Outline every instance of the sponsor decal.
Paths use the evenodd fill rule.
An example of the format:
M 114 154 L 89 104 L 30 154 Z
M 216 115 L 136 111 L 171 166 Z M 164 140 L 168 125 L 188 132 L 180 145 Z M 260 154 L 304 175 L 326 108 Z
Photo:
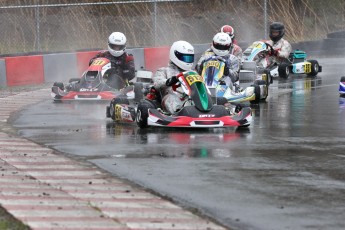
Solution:
M 92 65 L 100 66 L 104 64 L 106 62 L 102 60 L 96 60 L 92 62 Z
M 201 114 L 200 113 L 199 118 L 211 118 L 215 117 L 215 114 Z
M 207 61 L 206 68 L 214 66 L 212 67 L 214 67 L 218 69 L 220 68 L 220 62 L 218 61 L 209 61 L 208 63 Z
M 99 90 L 97 88 L 93 88 L 89 89 L 85 88 L 80 88 L 80 92 L 96 92 Z
M 193 74 L 195 75 L 190 75 L 186 76 L 186 79 L 189 85 L 191 85 L 197 82 L 203 82 L 203 77 L 202 77 L 199 75 Z

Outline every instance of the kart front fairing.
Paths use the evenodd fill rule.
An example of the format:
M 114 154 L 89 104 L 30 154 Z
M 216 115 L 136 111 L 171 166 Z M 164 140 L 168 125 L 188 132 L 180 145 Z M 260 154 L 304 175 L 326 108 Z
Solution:
M 230 102 L 241 102 L 250 101 L 255 99 L 254 87 L 250 86 L 241 92 L 234 92 L 231 87 L 223 83 L 221 83 L 224 72 L 225 63 L 217 57 L 212 57 L 205 62 L 204 63 L 203 68 L 202 75 L 207 86 L 211 92 L 213 97 L 222 97 L 226 98 Z
M 245 108 L 240 113 L 231 116 L 229 111 L 224 105 L 214 105 L 209 91 L 206 86 L 203 78 L 195 71 L 188 71 L 182 73 L 177 76 L 184 94 L 188 96 L 188 99 L 182 108 L 177 113 L 170 115 L 166 114 L 159 109 L 149 108 L 147 123 L 150 126 L 184 127 L 199 128 L 223 127 L 234 126 L 248 126 L 251 121 L 251 108 Z
M 110 100 L 120 93 L 120 91 L 109 86 L 104 78 L 104 74 L 111 68 L 111 64 L 109 60 L 105 58 L 99 58 L 95 60 L 83 74 L 80 79 L 74 79 L 62 89 L 62 88 L 54 85 L 52 88 L 52 97 L 56 100 Z

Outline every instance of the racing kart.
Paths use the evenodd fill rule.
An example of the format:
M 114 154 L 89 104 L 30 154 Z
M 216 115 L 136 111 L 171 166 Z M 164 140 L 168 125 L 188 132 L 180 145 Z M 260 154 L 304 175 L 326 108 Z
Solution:
M 101 100 L 110 101 L 115 97 L 123 95 L 125 93 L 128 98 L 141 97 L 142 99 L 142 92 L 143 84 L 125 81 L 121 78 L 122 68 L 111 68 L 111 64 L 109 60 L 105 58 L 96 58 L 82 75 L 81 78 L 70 78 L 68 85 L 61 82 L 55 82 L 51 90 L 51 95 L 54 101 L 77 100 Z
M 288 78 L 290 73 L 295 74 L 305 74 L 309 77 L 314 77 L 320 72 L 322 72 L 322 66 L 320 66 L 317 60 L 307 60 L 307 55 L 304 51 L 298 50 L 294 50 L 294 51 L 290 53 L 289 58 L 286 62 L 284 62 L 278 66 L 278 68 L 279 76 L 283 78 Z
M 267 86 L 273 82 L 273 78 L 278 77 L 284 78 L 288 78 L 290 74 L 305 74 L 310 77 L 315 76 L 322 71 L 322 68 L 316 60 L 307 60 L 306 58 L 307 56 L 305 52 L 300 50 L 296 50 L 290 53 L 289 58 L 279 64 L 273 61 L 270 55 L 273 51 L 273 47 L 269 44 L 262 41 L 254 41 L 243 53 L 242 67 L 240 73 L 240 81 L 242 74 L 242 78 L 249 79 L 254 77 L 250 75 L 256 75 L 258 80 L 264 80 L 267 82 Z
M 345 97 L 345 76 L 343 76 L 340 78 L 339 89 L 339 93 L 341 97 Z
M 210 92 L 204 81 L 203 77 L 194 71 L 186 71 L 177 75 L 178 82 L 174 85 L 172 87 L 176 93 L 181 95 L 181 97 L 186 99 L 182 107 L 175 114 L 169 114 L 161 109 L 158 102 L 145 99 L 141 101 L 138 105 L 136 113 L 136 119 L 137 125 L 141 128 L 146 128 L 149 126 L 172 127 L 208 128 L 223 127 L 247 127 L 250 125 L 252 118 L 250 107 L 236 107 L 235 113 L 231 115 L 231 111 L 224 104 L 229 104 L 226 99 L 224 100 L 218 100 L 216 104 L 212 99 Z
M 222 80 L 224 72 L 225 64 L 225 60 L 221 57 L 216 56 L 212 56 L 203 63 L 203 70 L 201 74 L 205 81 L 206 85 L 210 91 L 212 96 L 216 98 L 221 97 L 225 98 L 231 103 L 239 103 L 249 101 L 252 103 L 258 103 L 261 98 L 260 91 L 260 83 L 262 86 L 262 82 L 251 82 L 254 83 L 243 90 L 237 90 L 232 88 L 232 86 L 229 86 Z

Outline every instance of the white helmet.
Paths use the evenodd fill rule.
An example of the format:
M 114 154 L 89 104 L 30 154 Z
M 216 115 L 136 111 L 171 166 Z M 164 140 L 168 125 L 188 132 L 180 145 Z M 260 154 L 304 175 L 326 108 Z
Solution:
M 220 56 L 224 56 L 228 54 L 229 54 L 232 42 L 231 38 L 230 37 L 227 33 L 220 32 L 216 34 L 213 39 L 213 43 L 211 47 L 211 48 L 216 55 Z
M 194 47 L 189 43 L 185 41 L 177 41 L 172 44 L 172 45 L 170 49 L 170 61 L 172 62 L 178 67 L 183 70 L 191 70 L 192 67 L 194 62 Z
M 126 38 L 124 34 L 120 32 L 114 32 L 109 36 L 108 41 L 108 49 L 111 55 L 117 57 L 121 56 L 124 52 L 126 48 Z

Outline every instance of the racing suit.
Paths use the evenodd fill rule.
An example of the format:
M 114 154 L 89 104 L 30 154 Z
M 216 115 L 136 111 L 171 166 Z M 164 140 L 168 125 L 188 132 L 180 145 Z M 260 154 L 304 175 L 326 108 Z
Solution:
M 106 78 L 108 84 L 112 87 L 117 89 L 121 89 L 125 87 L 126 86 L 128 81 L 132 80 L 135 76 L 135 70 L 134 59 L 133 55 L 126 52 L 120 56 L 118 57 L 111 55 L 109 51 L 102 51 L 90 60 L 89 65 L 91 65 L 91 64 L 95 58 L 102 57 L 109 59 L 111 63 L 111 66 L 114 70 L 109 73 L 104 75 L 104 78 Z
M 242 60 L 242 54 L 243 52 L 241 47 L 234 43 L 232 43 L 232 45 L 230 49 L 230 53 L 235 56 L 240 60 Z
M 292 50 L 292 47 L 290 43 L 286 40 L 283 38 L 276 42 L 271 41 L 273 40 L 264 41 L 267 43 L 271 45 L 275 51 L 272 57 L 272 61 L 278 63 L 276 64 L 281 64 L 282 62 L 287 61 Z
M 234 83 L 237 82 L 238 81 L 240 65 L 240 60 L 234 55 L 229 53 L 229 54 L 222 57 L 225 61 L 226 66 L 225 67 L 224 71 L 224 75 L 222 79 L 226 84 L 227 86 L 231 87 L 231 89 L 235 91 Z M 196 71 L 200 74 L 201 74 L 203 69 L 203 65 L 205 61 L 213 56 L 218 56 L 212 51 L 211 47 L 204 52 L 204 53 L 199 60 L 196 66 Z M 236 87 L 238 86 L 239 89 L 238 83 L 236 83 Z
M 154 88 L 160 92 L 162 97 L 162 107 L 164 111 L 170 113 L 168 114 L 173 114 L 177 112 L 181 107 L 182 109 L 183 104 L 186 99 L 187 98 L 183 98 L 181 94 L 173 90 L 172 87 L 166 85 L 168 79 L 178 75 L 180 72 L 184 72 L 175 65 L 171 61 L 167 67 L 162 67 L 157 70 L 153 77 Z

